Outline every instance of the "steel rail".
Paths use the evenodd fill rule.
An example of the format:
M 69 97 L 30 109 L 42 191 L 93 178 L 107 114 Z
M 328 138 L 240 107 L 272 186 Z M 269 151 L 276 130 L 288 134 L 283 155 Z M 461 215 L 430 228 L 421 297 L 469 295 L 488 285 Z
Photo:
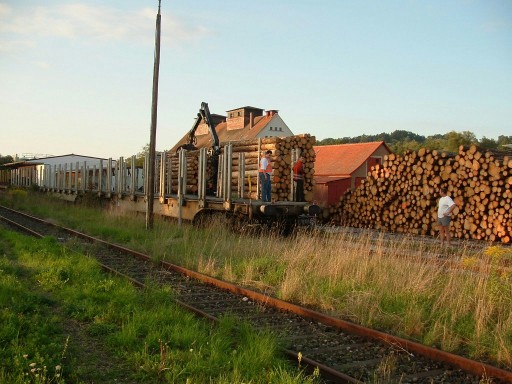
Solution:
M 317 367 L 322 373 L 324 377 L 333 380 L 338 383 L 355 384 L 363 384 L 365 383 L 352 377 L 335 370 L 328 366 L 319 363 L 311 359 L 306 356 L 298 355 L 300 353 L 286 349 L 283 351 L 294 360 L 299 360 L 313 367 Z
M 26 227 L 7 218 L 1 215 L 0 216 L 0 220 L 1 220 L 9 224 L 18 228 L 27 233 L 31 235 L 39 238 L 43 238 L 45 236 L 41 234 Z
M 164 268 L 182 273 L 188 276 L 234 293 L 242 295 L 266 305 L 299 315 L 327 325 L 336 327 L 350 333 L 396 346 L 407 351 L 416 353 L 433 360 L 444 363 L 448 363 L 465 371 L 481 377 L 485 375 L 497 378 L 506 382 L 512 383 L 512 372 L 496 367 L 447 352 L 415 342 L 362 326 L 284 301 L 270 296 L 246 289 L 237 285 L 219 280 L 215 278 L 163 261 L 161 263 Z
M 392 345 L 409 352 L 413 352 L 417 354 L 442 363 L 446 363 L 459 368 L 474 375 L 491 377 L 502 380 L 507 383 L 512 383 L 512 372 L 496 367 L 447 352 L 412 341 L 362 326 L 309 309 L 260 293 L 203 274 L 165 261 L 160 261 L 160 266 L 164 269 L 173 271 L 236 294 L 242 295 L 260 303 L 307 318 L 324 324 L 329 325 L 350 333 Z M 76 236 L 100 243 L 111 248 L 125 252 L 145 261 L 152 261 L 151 257 L 140 252 L 87 235 L 83 233 L 48 222 L 25 214 L 27 216 L 61 229 Z M 358 381 L 346 381 L 348 376 L 332 370 L 346 377 L 339 376 L 339 382 L 355 383 Z M 188 308 L 199 314 L 203 311 L 191 307 L 187 304 L 183 303 Z M 214 317 L 205 313 L 206 317 L 210 318 Z M 307 355 L 301 358 L 307 360 Z M 322 364 L 316 363 L 319 368 Z M 352 378 L 348 380 L 356 380 Z
M 92 242 L 96 242 L 113 249 L 125 252 L 143 261 L 152 261 L 149 256 L 113 243 L 108 242 L 68 228 L 59 226 L 55 224 L 43 220 L 14 210 L 11 211 L 25 216 L 51 226 L 58 228 L 78 237 Z M 337 383 L 358 384 L 363 383 L 353 378 L 320 363 L 312 359 L 305 357 L 300 360 L 310 367 L 317 368 L 323 376 Z M 174 302 L 185 309 L 211 321 L 216 322 L 220 322 L 218 318 L 202 310 L 192 306 L 178 299 L 174 298 Z M 99 266 L 108 272 L 126 279 L 132 284 L 140 288 L 148 287 L 146 284 L 108 266 L 96 260 Z M 9 219 L 0 216 L 0 219 L 5 221 L 14 226 L 21 229 L 29 234 L 42 239 L 43 235 Z M 282 351 L 290 358 L 296 359 L 300 353 L 285 349 Z

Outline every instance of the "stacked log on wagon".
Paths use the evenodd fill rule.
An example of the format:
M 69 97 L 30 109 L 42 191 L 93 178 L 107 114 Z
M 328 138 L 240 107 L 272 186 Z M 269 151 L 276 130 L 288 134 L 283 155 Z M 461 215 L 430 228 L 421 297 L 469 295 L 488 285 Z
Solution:
M 272 150 L 271 160 L 273 169 L 272 190 L 272 200 L 277 201 L 288 201 L 293 199 L 292 190 L 292 170 L 293 162 L 300 153 L 305 157 L 304 193 L 307 201 L 311 201 L 313 197 L 315 153 L 313 147 L 316 141 L 315 137 L 308 134 L 285 137 L 284 138 L 274 137 L 241 141 L 231 142 L 232 148 L 232 194 L 236 195 L 239 190 L 239 181 L 240 171 L 243 170 L 243 198 L 258 199 L 258 176 L 259 160 L 266 150 Z M 198 161 L 199 151 L 187 151 L 187 174 L 186 193 L 197 193 Z M 177 175 L 178 169 L 178 154 L 173 154 L 168 157 L 171 164 L 171 175 Z M 177 193 L 178 181 L 175 176 L 172 180 L 171 193 Z M 207 177 L 213 174 L 212 164 L 208 161 L 207 170 Z M 224 155 L 224 146 L 228 143 L 221 143 L 221 155 Z M 243 160 L 243 167 L 239 162 Z
M 193 150 L 195 151 L 188 151 L 186 158 L 186 174 L 184 178 L 185 186 L 185 194 L 196 194 L 198 190 L 198 175 L 199 151 Z M 167 191 L 173 194 L 177 194 L 179 181 L 177 176 L 179 167 L 179 158 L 177 154 L 168 154 L 167 159 L 165 180 L 170 180 L 170 190 Z M 158 162 L 156 166 L 156 185 L 158 185 L 160 181 L 160 163 Z
M 330 208 L 331 220 L 337 225 L 379 229 L 396 232 L 424 235 L 437 235 L 437 204 L 439 197 L 439 189 L 444 186 L 457 205 L 452 218 L 451 231 L 453 236 L 463 239 L 474 239 L 512 243 L 512 151 L 486 151 L 473 145 L 469 147 L 460 147 L 457 154 L 436 151 L 423 148 L 415 152 L 407 152 L 402 155 L 391 154 L 386 156 L 382 165 L 373 167 L 368 173 L 367 177 L 359 187 L 341 197 L 340 202 Z

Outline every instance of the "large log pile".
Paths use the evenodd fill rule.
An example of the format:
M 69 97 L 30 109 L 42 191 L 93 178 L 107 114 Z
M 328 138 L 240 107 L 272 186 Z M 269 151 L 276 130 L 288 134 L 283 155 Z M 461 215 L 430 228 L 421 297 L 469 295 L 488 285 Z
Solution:
M 304 190 L 306 200 L 311 201 L 313 197 L 315 153 L 313 147 L 316 141 L 314 136 L 304 134 L 285 138 L 273 137 L 242 141 L 232 142 L 232 194 L 236 195 L 238 191 L 238 178 L 241 168 L 245 169 L 244 178 L 244 198 L 258 199 L 257 193 L 259 160 L 266 150 L 272 150 L 271 158 L 273 169 L 272 192 L 272 199 L 276 201 L 287 201 L 292 199 L 291 191 L 292 179 L 292 167 L 293 153 L 305 155 L 305 171 Z M 187 151 L 187 181 L 187 193 L 194 193 L 198 190 L 192 185 L 197 182 L 198 172 L 198 151 Z M 178 154 L 169 155 L 172 166 L 172 175 L 177 175 L 178 163 Z M 175 176 L 172 183 L 172 194 L 177 192 L 177 181 Z M 243 152 L 245 160 L 242 168 L 240 162 L 240 156 Z M 224 147 L 225 143 L 221 143 L 221 155 L 224 155 Z M 211 166 L 209 162 L 207 173 L 211 174 Z
M 439 198 L 439 188 L 446 187 L 457 205 L 452 218 L 451 231 L 452 235 L 458 238 L 497 241 L 508 243 L 512 242 L 512 152 L 498 151 L 483 151 L 475 146 L 459 148 L 458 155 L 424 149 L 414 152 L 408 152 L 401 156 L 393 154 L 386 156 L 382 166 L 373 167 L 363 182 L 358 188 L 344 195 L 338 204 L 332 207 L 330 211 L 333 223 L 346 226 L 373 228 L 397 232 L 425 235 L 435 235 L 437 231 L 437 202 Z

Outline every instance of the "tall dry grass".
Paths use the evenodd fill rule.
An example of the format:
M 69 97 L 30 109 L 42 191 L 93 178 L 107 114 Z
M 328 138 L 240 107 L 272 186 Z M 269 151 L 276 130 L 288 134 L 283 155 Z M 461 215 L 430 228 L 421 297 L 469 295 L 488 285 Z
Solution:
M 382 236 L 376 239 L 369 233 L 358 235 L 341 233 L 337 235 L 332 234 L 316 237 L 300 235 L 281 256 L 286 265 L 286 274 L 278 289 L 279 294 L 283 299 L 297 301 L 344 317 L 360 324 L 384 329 L 403 336 L 416 339 L 449 351 L 463 352 L 475 358 L 488 358 L 493 356 L 507 367 L 512 367 L 512 280 L 510 271 L 502 268 L 512 263 L 512 250 L 498 247 L 487 249 L 476 255 L 465 246 L 455 249 L 446 261 L 430 255 L 444 253 L 428 239 L 424 240 L 404 237 L 389 244 Z
M 255 288 L 284 299 L 301 303 L 364 325 L 378 328 L 450 351 L 464 354 L 470 357 L 499 362 L 508 369 L 512 369 L 512 247 L 481 246 L 480 251 L 464 242 L 453 248 L 441 248 L 433 239 L 404 236 L 390 240 L 386 234 L 376 235 L 370 231 L 357 233 L 341 229 L 338 233 L 300 233 L 290 238 L 282 238 L 271 232 L 265 232 L 258 236 L 244 236 L 232 233 L 223 221 L 214 221 L 204 228 L 197 228 L 185 225 L 179 228 L 173 221 L 156 220 L 154 231 L 144 230 L 144 216 L 132 217 L 115 211 L 80 210 L 60 204 L 54 204 L 46 215 L 42 210 L 45 205 L 38 196 L 18 202 L 27 208 L 32 204 L 36 213 L 45 217 L 50 216 L 65 224 L 148 253 L 156 259 L 164 259 L 239 284 Z
M 453 352 L 462 353 L 471 357 L 500 362 L 505 367 L 512 367 L 512 307 L 511 274 L 501 269 L 512 262 L 512 249 L 499 247 L 483 248 L 479 252 L 463 243 L 457 248 L 442 248 L 430 238 L 398 237 L 391 241 L 383 234 L 376 236 L 371 232 L 354 233 L 346 232 L 317 234 L 301 233 L 292 238 L 283 238 L 267 232 L 259 236 L 239 236 L 229 232 L 220 221 L 202 231 L 199 237 L 195 229 L 191 229 L 197 246 L 191 248 L 187 258 L 195 258 L 197 270 L 240 284 L 256 288 L 284 299 L 306 305 L 360 324 L 381 329 Z

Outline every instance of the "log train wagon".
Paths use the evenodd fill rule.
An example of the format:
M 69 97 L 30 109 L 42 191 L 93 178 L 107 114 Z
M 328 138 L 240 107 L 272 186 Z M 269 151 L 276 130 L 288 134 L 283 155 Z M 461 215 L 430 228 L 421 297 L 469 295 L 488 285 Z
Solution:
M 155 165 L 155 195 L 158 202 L 154 209 L 155 214 L 193 221 L 201 219 L 206 215 L 214 213 L 223 213 L 241 222 L 298 224 L 311 223 L 311 219 L 320 213 L 320 208 L 314 203 L 293 201 L 294 189 L 292 168 L 295 160 L 302 154 L 306 159 L 306 170 L 305 185 L 306 197 L 312 198 L 314 166 L 314 137 L 306 135 L 283 138 L 270 138 L 233 142 L 223 145 L 218 156 L 206 148 L 195 150 L 180 149 L 176 154 L 163 152 L 158 155 Z M 273 177 L 271 202 L 264 202 L 259 199 L 258 166 L 261 154 L 267 150 L 272 150 Z M 129 210 L 145 211 L 145 204 L 136 194 L 127 199 L 121 194 L 117 194 L 116 206 Z
M 212 213 L 221 213 L 236 219 L 235 222 L 272 223 L 279 222 L 289 224 L 311 223 L 313 218 L 321 212 L 320 208 L 312 202 L 293 202 L 294 190 L 292 168 L 294 160 L 301 154 L 306 157 L 305 193 L 307 199 L 312 197 L 314 166 L 313 138 L 309 134 L 282 138 L 268 138 L 228 143 L 222 146 L 218 156 L 208 149 L 189 150 L 181 149 L 176 153 L 159 152 L 155 160 L 154 202 L 153 207 L 154 214 L 192 221 L 196 221 Z M 58 195 L 69 200 L 79 199 L 88 192 L 110 201 L 115 209 L 127 211 L 146 212 L 148 193 L 148 164 L 136 168 L 134 156 L 128 163 L 124 159 L 103 161 L 99 166 L 90 167 L 85 163 L 70 164 L 66 166 L 51 166 L 42 171 L 41 190 Z M 273 152 L 272 159 L 273 169 L 272 202 L 266 203 L 259 199 L 258 167 L 260 154 L 269 149 Z

